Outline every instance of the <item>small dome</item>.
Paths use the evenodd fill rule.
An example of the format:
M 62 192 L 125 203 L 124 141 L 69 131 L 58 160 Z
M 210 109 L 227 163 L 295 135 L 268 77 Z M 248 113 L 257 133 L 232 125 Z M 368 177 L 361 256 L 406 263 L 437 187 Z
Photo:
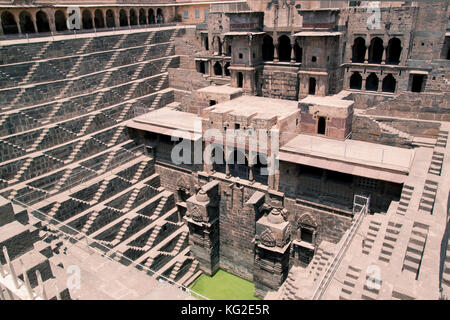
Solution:
M 283 215 L 281 214 L 281 210 L 278 208 L 273 208 L 268 216 L 268 221 L 271 223 L 275 224 L 279 224 L 285 222 Z
M 209 198 L 205 191 L 202 189 L 200 189 L 196 196 L 196 200 L 200 202 L 208 202 L 209 200 Z

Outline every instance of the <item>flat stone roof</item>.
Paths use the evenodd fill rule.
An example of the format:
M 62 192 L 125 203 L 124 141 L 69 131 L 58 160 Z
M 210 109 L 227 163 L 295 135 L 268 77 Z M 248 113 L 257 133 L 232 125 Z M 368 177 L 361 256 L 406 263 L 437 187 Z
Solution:
M 181 138 L 183 137 L 180 131 L 189 132 L 191 140 L 196 140 L 201 139 L 202 135 L 201 126 L 201 117 L 198 116 L 192 113 L 177 111 L 167 107 L 164 107 L 145 114 L 130 120 L 126 124 L 128 127 L 146 131 L 153 132 L 170 136 L 176 136 Z
M 338 36 L 342 35 L 342 32 L 338 32 L 322 31 L 300 31 L 302 32 L 295 33 L 294 36 Z
M 293 113 L 299 110 L 297 101 L 286 100 L 252 96 L 242 96 L 237 98 L 217 104 L 211 107 L 210 112 L 224 113 L 228 113 L 239 116 L 251 116 L 256 114 L 257 118 L 270 119 L 275 116 L 280 117 L 284 117 Z
M 234 88 L 228 85 L 220 85 L 222 86 L 212 85 L 214 86 L 210 86 L 202 88 L 197 90 L 197 92 L 206 93 L 215 93 L 231 95 L 242 92 L 242 89 L 240 88 Z
M 322 97 L 318 96 L 310 95 L 299 101 L 301 103 L 311 104 L 315 105 L 328 106 L 340 108 L 347 108 L 352 105 L 354 104 L 354 102 L 350 100 L 345 100 L 331 96 L 326 96 Z
M 341 141 L 322 137 L 300 134 L 280 148 L 280 160 L 289 162 L 302 164 L 369 178 L 400 183 L 404 182 L 410 170 L 415 153 L 414 149 L 406 149 L 354 140 L 349 140 Z

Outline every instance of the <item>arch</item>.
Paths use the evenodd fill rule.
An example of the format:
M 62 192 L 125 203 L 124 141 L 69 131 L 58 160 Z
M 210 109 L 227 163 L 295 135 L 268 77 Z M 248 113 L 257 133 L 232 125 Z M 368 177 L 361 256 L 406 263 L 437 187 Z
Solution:
M 380 37 L 376 37 L 371 40 L 369 48 L 369 53 L 368 62 L 371 63 L 381 63 L 382 61 L 383 53 L 384 49 L 383 45 L 383 41 Z
M 301 47 L 299 46 L 297 42 L 296 41 L 294 45 L 294 49 L 295 61 L 298 62 L 302 62 L 302 51 L 303 51 Z
M 326 132 L 326 118 L 324 117 L 319 117 L 318 120 L 317 133 L 320 134 L 324 135 Z
M 230 154 L 230 157 L 228 157 L 228 164 L 230 169 L 230 173 L 234 176 L 236 176 L 242 179 L 248 180 L 248 176 L 249 170 L 247 157 L 246 157 L 244 152 L 240 150 L 234 150 L 234 152 Z
M 135 25 L 139 24 L 138 23 L 138 20 L 136 12 L 134 9 L 130 9 L 129 15 L 130 25 L 130 26 Z
M 261 233 L 260 240 L 262 244 L 268 247 L 275 247 L 276 245 L 276 240 L 272 233 L 272 231 L 268 228 L 267 228 Z
M 157 23 L 162 24 L 160 23 L 164 23 L 164 17 L 163 12 L 161 8 L 158 8 L 156 14 L 156 19 Z
M 260 153 L 259 152 L 257 157 L 256 162 L 253 167 L 254 177 L 255 180 L 260 183 L 267 185 L 268 180 L 268 176 L 267 174 L 263 174 L 262 170 L 263 168 L 267 168 L 268 164 L 268 159 L 267 155 Z M 261 158 L 265 159 L 264 160 L 265 164 L 262 163 Z
M 106 26 L 109 28 L 115 27 L 115 19 L 114 12 L 110 9 L 109 8 L 106 12 Z
M 263 37 L 262 52 L 263 60 L 266 61 L 273 61 L 274 57 L 274 49 L 273 40 L 271 36 L 267 35 Z
M 139 8 L 139 25 L 146 25 L 147 23 L 146 18 L 145 11 L 142 7 L 140 10 Z
M 215 171 L 223 173 L 226 173 L 226 163 L 224 153 L 223 146 L 219 145 L 215 145 L 212 152 L 213 152 L 213 157 L 214 161 L 213 166 Z M 219 162 L 215 161 L 215 153 L 218 152 L 222 155 L 221 156 Z
M 219 61 L 218 61 L 214 64 L 213 68 L 214 72 L 214 75 L 221 76 L 222 76 L 223 72 L 222 74 L 222 67 Z
M 63 31 L 67 30 L 66 16 L 65 15 L 64 11 L 61 10 L 57 10 L 54 15 L 55 23 L 55 27 L 56 31 Z
M 399 38 L 393 37 L 395 38 L 390 39 L 388 43 L 386 55 L 386 63 L 393 64 L 397 64 L 400 62 L 401 50 L 402 52 L 401 42 Z
M 385 76 L 382 82 L 382 91 L 385 92 L 389 92 L 394 93 L 396 88 L 396 80 L 392 74 L 387 74 L 389 75 Z
M 352 47 L 352 62 L 355 63 L 363 63 L 365 59 L 366 49 L 365 39 L 362 38 L 362 37 L 358 37 L 354 39 L 354 43 Z
M 448 60 L 450 60 L 450 48 L 448 48 L 446 58 Z
M 297 225 L 300 226 L 306 226 L 314 228 L 318 228 L 318 223 L 316 219 L 308 212 L 307 212 L 303 214 L 297 219 Z
M 46 32 L 50 32 L 50 28 L 48 19 L 47 15 L 44 11 L 40 10 L 36 13 L 36 26 L 39 33 Z
M 13 14 L 8 11 L 3 11 L 1 15 L 2 26 L 4 34 L 18 34 L 19 32 L 17 24 Z
M 283 35 L 278 38 L 278 53 L 279 61 L 289 62 L 291 58 L 291 46 L 289 37 L 287 35 Z
M 216 52 L 219 54 L 217 55 L 222 55 L 222 44 L 219 36 L 214 36 L 213 41 L 213 46 L 214 52 Z
M 209 49 L 209 40 L 207 34 L 204 38 L 204 47 L 207 52 Z
M 360 73 L 359 72 L 355 72 L 351 75 L 350 80 L 350 86 L 349 84 L 350 89 L 354 89 L 361 90 L 362 86 L 362 77 Z
M 122 8 L 119 12 L 119 21 L 120 27 L 128 26 L 128 17 L 126 11 L 123 9 Z
M 206 72 L 205 62 L 204 61 L 200 61 L 199 64 L 199 72 L 203 74 L 207 73 Z
M 224 46 L 225 51 L 225 55 L 227 56 L 231 56 L 232 50 L 230 39 L 226 37 L 224 40 L 223 46 Z
M 316 79 L 314 77 L 310 77 L 309 80 L 309 85 L 308 94 L 313 95 L 315 95 L 316 89 Z
M 230 63 L 228 62 L 226 62 L 224 66 L 224 72 L 225 76 L 228 76 L 232 75 L 230 73 L 229 66 L 230 68 Z
M 96 9 L 94 13 L 94 22 L 95 28 L 103 28 L 105 27 L 104 20 L 103 12 L 99 9 Z
M 30 13 L 26 11 L 22 11 L 19 15 L 20 26 L 22 34 L 23 33 L 34 33 L 36 32 L 34 26 Z
M 91 29 L 93 28 L 93 24 L 91 12 L 89 10 L 85 9 L 82 13 L 82 21 L 83 29 Z
M 154 11 L 153 9 L 149 9 L 148 12 L 148 20 L 149 24 L 155 24 L 155 16 Z
M 242 72 L 238 72 L 237 76 L 238 80 L 237 78 L 237 84 L 238 88 L 243 88 L 243 76 Z
M 376 74 L 374 73 L 372 73 L 367 77 L 366 82 L 366 88 L 364 88 L 368 91 L 376 91 L 378 90 L 379 80 Z

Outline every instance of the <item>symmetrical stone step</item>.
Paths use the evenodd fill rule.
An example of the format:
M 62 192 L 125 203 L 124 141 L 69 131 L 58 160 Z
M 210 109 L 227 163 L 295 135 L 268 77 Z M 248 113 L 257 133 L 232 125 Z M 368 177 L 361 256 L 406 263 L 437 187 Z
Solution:
M 407 248 L 404 258 L 402 272 L 412 272 L 414 279 L 417 279 L 420 269 L 421 262 L 427 238 L 428 234 L 429 226 L 418 222 L 414 222 L 410 237 Z
M 423 212 L 425 213 L 432 214 L 434 207 L 435 200 L 436 196 L 438 183 L 434 181 L 430 180 L 426 180 L 425 183 L 424 188 L 421 199 L 420 198 L 419 208 L 419 212 Z
M 127 218 L 124 221 L 115 238 L 111 243 L 114 245 L 119 244 L 122 239 L 129 226 L 131 225 L 132 221 L 131 219 Z
M 149 249 L 151 248 L 162 227 L 161 225 L 157 225 L 153 230 L 146 243 L 144 247 L 144 248 Z
M 98 216 L 100 212 L 99 210 L 94 210 L 89 217 L 89 218 L 81 230 L 81 233 L 86 234 L 89 230 Z
M 444 158 L 444 154 L 440 152 L 434 151 L 433 152 L 432 158 L 428 172 L 432 174 L 440 176 L 441 174 Z
M 177 242 L 174 248 L 173 252 L 176 254 L 177 254 L 181 251 L 183 244 L 188 236 L 188 232 L 183 232 Z
M 405 215 L 407 212 L 410 200 L 414 190 L 414 188 L 415 187 L 404 184 L 401 195 L 396 214 Z
M 343 283 L 341 291 L 339 298 L 341 300 L 348 300 L 352 299 L 352 295 L 361 273 L 361 269 L 349 265 Z
M 396 241 L 397 243 L 398 236 L 401 230 L 402 224 L 389 221 L 385 232 L 385 236 L 382 245 L 381 251 L 378 259 L 384 262 L 389 263 L 393 253 L 395 246 Z
M 124 210 L 130 210 L 133 204 L 136 199 L 136 198 L 140 191 L 140 188 L 135 188 L 130 195 L 130 196 L 127 202 L 124 207 Z
M 367 232 L 366 236 L 363 241 L 363 250 L 362 252 L 367 255 L 369 254 L 372 248 L 376 238 L 381 225 L 381 223 L 377 221 L 373 220 L 372 219 L 369 223 L 369 229 Z
M 438 138 L 436 142 L 436 146 L 440 147 L 445 148 L 447 144 L 449 132 L 447 131 L 443 131 L 441 130 L 438 135 Z
M 181 268 L 182 264 L 182 262 L 178 261 L 177 261 L 174 266 L 169 277 L 169 279 L 174 280 L 175 280 L 175 279 Z

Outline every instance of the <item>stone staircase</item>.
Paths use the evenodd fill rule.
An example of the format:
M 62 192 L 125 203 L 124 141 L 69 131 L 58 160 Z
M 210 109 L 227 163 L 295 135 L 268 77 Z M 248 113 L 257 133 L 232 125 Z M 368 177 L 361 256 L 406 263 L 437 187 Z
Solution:
M 424 188 L 421 199 L 420 200 L 418 210 L 425 213 L 432 214 L 434 207 L 438 185 L 438 183 L 434 181 L 426 179 L 425 182 Z
M 78 153 L 84 145 L 85 144 L 87 139 L 85 138 L 83 138 L 79 140 L 75 147 L 72 151 L 68 158 L 63 162 L 67 164 L 70 163 L 74 160 Z
M 61 206 L 63 204 L 59 202 L 56 202 L 54 206 L 52 208 L 48 214 L 49 216 L 54 217 Z
M 450 289 L 450 237 L 448 237 L 447 242 L 446 254 L 443 271 L 442 276 L 442 285 L 446 287 L 448 293 Z
M 312 276 L 314 281 L 315 281 L 319 278 L 321 274 L 323 274 L 331 261 L 333 257 L 333 253 L 332 253 L 320 248 L 318 248 L 316 254 L 315 254 L 313 259 L 308 267 L 309 268 L 309 272 Z
M 33 145 L 28 149 L 28 152 L 36 151 L 39 145 L 43 140 L 50 130 L 50 127 L 45 127 L 42 131 L 38 138 L 34 141 Z
M 405 215 L 407 213 L 409 205 L 414 189 L 414 187 L 404 184 L 403 187 L 400 200 L 397 209 L 396 213 L 401 215 Z
M 131 225 L 132 221 L 131 219 L 127 218 L 125 218 L 124 221 L 115 238 L 111 243 L 114 246 L 118 244 L 122 239 L 129 226 Z
M 33 75 L 36 69 L 39 67 L 40 63 L 38 60 L 37 62 L 33 63 L 33 64 L 27 74 L 20 83 L 17 84 L 19 85 L 23 85 L 27 83 Z
M 86 132 L 89 127 L 92 123 L 96 117 L 98 113 L 97 114 L 93 114 L 89 115 L 86 121 L 81 129 L 77 135 L 77 136 L 81 136 L 85 135 Z
M 441 174 L 444 158 L 444 153 L 439 152 L 434 150 L 433 153 L 431 162 L 429 168 L 428 172 L 435 175 L 440 176 Z
M 138 168 L 133 176 L 133 178 L 129 181 L 134 184 L 135 183 L 139 180 L 144 170 L 148 163 L 148 161 L 144 161 L 142 162 L 141 162 Z
M 162 227 L 161 225 L 157 225 L 153 230 L 146 243 L 144 247 L 147 250 L 149 250 L 152 246 Z
M 348 265 L 347 271 L 344 279 L 343 284 L 339 298 L 341 300 L 350 300 L 354 299 L 352 296 L 353 292 L 355 291 L 355 287 L 358 282 L 361 273 L 361 269 L 358 268 L 350 265 Z
M 180 235 L 180 237 L 177 242 L 172 252 L 176 254 L 177 254 L 181 251 L 183 244 L 188 236 L 189 233 L 185 231 Z
M 107 187 L 110 181 L 111 180 L 105 179 L 102 183 L 101 185 L 94 196 L 91 201 L 91 204 L 97 203 L 105 190 Z
M 282 299 L 280 300 L 296 300 L 295 295 L 298 289 L 299 288 L 295 285 L 296 279 L 296 271 L 295 273 L 296 268 L 293 267 L 294 270 L 290 270 L 292 271 L 288 273 L 288 276 L 284 284 L 284 288 L 280 298 Z
M 177 261 L 174 266 L 170 274 L 169 279 L 171 280 L 175 280 L 175 279 L 177 275 L 180 271 L 181 267 L 183 263 L 181 261 Z
M 409 240 L 403 262 L 402 272 L 411 272 L 415 280 L 418 277 L 423 254 L 428 234 L 429 226 L 418 222 L 414 222 Z
M 378 260 L 383 261 L 387 263 L 389 263 L 397 241 L 402 225 L 403 224 L 392 222 L 394 221 L 389 221 L 385 231 L 385 235 Z
M 443 131 L 441 130 L 438 135 L 438 138 L 436 142 L 436 146 L 440 147 L 445 148 L 447 144 L 449 132 L 447 131 Z
M 94 210 L 89 217 L 89 218 L 81 230 L 81 233 L 86 234 L 89 230 L 100 213 L 100 211 L 98 210 Z
M 141 189 L 139 188 L 135 188 L 130 195 L 130 196 L 127 202 L 124 207 L 124 210 L 131 210 L 132 206 L 133 205 L 135 200 Z
M 156 216 L 160 216 L 165 205 L 168 199 L 166 196 L 162 196 L 160 201 L 157 206 L 154 212 L 155 217 Z
M 373 220 L 370 220 L 368 230 L 365 239 L 364 237 L 363 254 L 369 255 L 379 231 L 381 226 L 381 223 L 377 221 Z

